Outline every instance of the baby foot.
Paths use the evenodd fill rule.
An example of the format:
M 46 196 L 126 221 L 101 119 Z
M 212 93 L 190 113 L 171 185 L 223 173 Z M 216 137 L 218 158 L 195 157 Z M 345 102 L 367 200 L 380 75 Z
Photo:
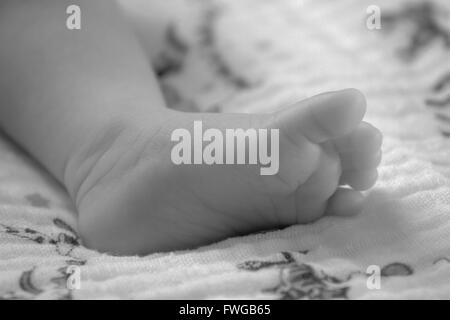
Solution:
M 349 89 L 343 91 L 319 95 L 299 103 L 287 109 L 270 115 L 224 114 L 196 114 L 176 112 L 171 110 L 147 120 L 148 115 L 106 128 L 103 136 L 93 140 L 85 149 L 84 160 L 67 178 L 67 186 L 79 210 L 79 230 L 85 244 L 95 249 L 116 254 L 145 254 L 156 252 L 192 248 L 250 232 L 284 227 L 294 224 L 311 222 L 326 214 L 351 215 L 361 211 L 363 198 L 359 190 L 370 188 L 377 178 L 377 167 L 381 158 L 381 133 L 372 126 L 362 121 L 365 111 L 365 99 L 357 90 Z M 279 129 L 279 172 L 274 175 L 261 175 L 259 165 L 175 165 L 171 160 L 171 150 L 174 144 L 171 140 L 172 131 L 181 127 L 191 131 L 195 120 L 201 120 L 205 128 L 215 128 L 223 131 L 233 128 Z

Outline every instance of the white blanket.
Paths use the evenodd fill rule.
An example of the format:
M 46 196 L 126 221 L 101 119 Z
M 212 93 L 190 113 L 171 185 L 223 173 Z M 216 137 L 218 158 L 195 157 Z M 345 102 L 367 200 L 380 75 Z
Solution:
M 369 192 L 365 212 L 354 218 L 327 217 L 313 224 L 294 226 L 284 230 L 231 239 L 195 250 L 151 255 L 144 257 L 115 257 L 85 249 L 76 234 L 76 214 L 66 194 L 43 169 L 5 139 L 0 139 L 0 298 L 89 299 L 127 298 L 294 299 L 340 298 L 348 299 L 399 298 L 450 298 L 450 3 L 444 0 L 424 2 L 380 0 L 381 29 L 369 30 L 366 25 L 370 1 L 352 0 L 335 1 L 277 0 L 215 0 L 207 1 L 121 0 L 135 23 L 156 68 L 168 102 L 173 108 L 193 111 L 232 112 L 267 112 L 320 92 L 356 86 L 366 94 L 368 101 L 367 119 L 381 129 L 385 137 L 379 183 Z M 79 274 L 81 282 L 74 281 Z

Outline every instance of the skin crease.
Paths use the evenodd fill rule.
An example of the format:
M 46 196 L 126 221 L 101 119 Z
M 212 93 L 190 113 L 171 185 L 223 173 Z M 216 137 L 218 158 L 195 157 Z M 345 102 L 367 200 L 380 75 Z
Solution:
M 365 98 L 358 90 L 351 89 L 318 95 L 273 114 L 216 114 L 184 113 L 167 109 L 153 72 L 133 31 L 122 17 L 115 3 L 109 0 L 4 0 L 0 12 L 0 43 L 9 43 L 0 50 L 0 128 L 35 158 L 66 188 L 78 211 L 79 231 L 85 245 L 101 251 L 124 255 L 149 253 L 192 248 L 253 231 L 279 228 L 298 223 L 309 223 L 325 215 L 352 215 L 361 211 L 363 204 L 362 190 L 370 188 L 375 182 L 380 159 L 381 133 L 371 125 L 362 121 L 366 108 Z M 201 120 L 206 128 L 216 128 L 222 131 L 237 128 L 280 129 L 280 169 L 275 176 L 260 176 L 259 166 L 241 165 L 183 165 L 177 166 L 170 160 L 170 151 L 174 144 L 170 138 L 172 131 L 179 128 L 191 129 L 196 120 Z M 83 28 L 76 31 L 65 29 L 67 6 L 76 4 L 82 8 Z

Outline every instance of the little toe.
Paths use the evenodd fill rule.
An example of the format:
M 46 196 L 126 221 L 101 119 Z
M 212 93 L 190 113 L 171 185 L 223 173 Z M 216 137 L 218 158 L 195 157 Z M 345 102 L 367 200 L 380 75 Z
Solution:
M 333 195 L 328 201 L 328 205 L 326 211 L 326 215 L 343 216 L 353 216 L 361 212 L 363 208 L 365 198 L 361 192 L 349 188 L 345 188 L 339 187 Z
M 355 89 L 348 89 L 340 91 L 321 94 L 300 102 L 289 108 L 278 113 L 277 118 L 278 124 L 285 134 L 293 138 L 297 137 L 300 135 L 305 137 L 314 143 L 320 143 L 343 136 L 355 130 L 361 122 L 366 110 L 366 103 L 365 98 L 362 93 Z
M 342 174 L 340 183 L 349 185 L 356 190 L 361 190 L 359 191 L 370 189 L 376 182 L 378 178 L 378 171 L 375 169 L 369 169 L 371 170 L 351 171 L 346 171 Z

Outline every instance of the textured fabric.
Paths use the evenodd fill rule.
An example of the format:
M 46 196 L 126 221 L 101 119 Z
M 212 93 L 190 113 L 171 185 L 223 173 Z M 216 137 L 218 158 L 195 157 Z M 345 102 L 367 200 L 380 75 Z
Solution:
M 378 1 L 382 16 L 382 30 L 366 29 L 367 8 L 372 2 L 358 0 L 326 1 L 248 0 L 174 1 L 122 0 L 130 17 L 135 22 L 156 69 L 167 100 L 172 108 L 193 111 L 228 112 L 267 112 L 281 108 L 295 101 L 324 91 L 355 87 L 363 91 L 368 99 L 368 120 L 381 129 L 385 137 L 379 183 L 368 193 L 367 206 L 359 217 L 341 219 L 328 217 L 310 225 L 293 226 L 287 229 L 231 239 L 195 250 L 137 257 L 115 257 L 85 249 L 76 234 L 76 214 L 66 194 L 43 169 L 5 139 L 0 140 L 0 298 L 159 298 L 263 298 L 284 299 L 347 298 L 351 299 L 392 298 L 450 298 L 450 3 L 446 0 L 429 2 L 397 1 Z M 81 272 L 81 290 L 67 289 L 67 267 L 78 266 Z M 378 265 L 381 271 L 381 289 L 370 290 L 367 286 L 369 265 Z

